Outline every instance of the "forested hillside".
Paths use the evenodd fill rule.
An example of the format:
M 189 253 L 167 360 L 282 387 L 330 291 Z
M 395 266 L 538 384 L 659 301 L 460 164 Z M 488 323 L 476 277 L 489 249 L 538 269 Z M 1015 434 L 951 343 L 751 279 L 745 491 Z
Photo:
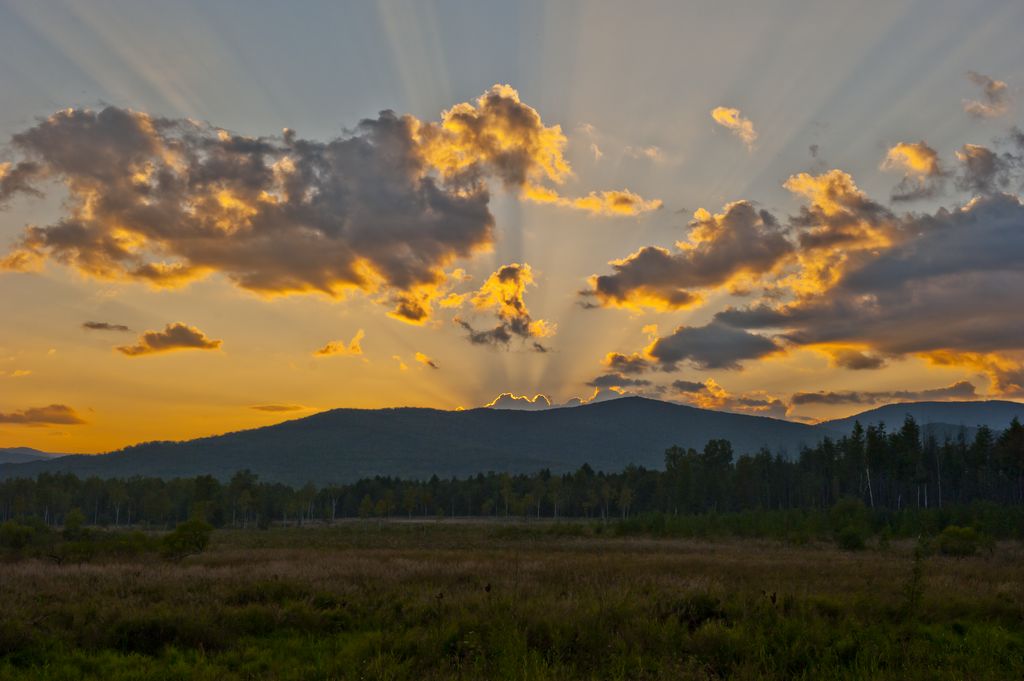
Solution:
M 421 480 L 377 477 L 348 484 L 307 484 L 299 488 L 265 481 L 251 471 L 237 471 L 225 485 L 211 476 L 165 481 L 154 477 L 125 480 L 82 479 L 69 474 L 44 474 L 35 479 L 12 479 L 0 482 L 0 519 L 31 517 L 55 525 L 73 508 L 81 508 L 92 523 L 168 525 L 198 513 L 218 525 L 243 525 L 337 519 L 341 517 L 436 516 L 493 516 L 625 518 L 647 513 L 681 515 L 766 510 L 826 510 L 844 499 L 858 500 L 865 508 L 881 511 L 963 508 L 980 501 L 1018 507 L 1024 505 L 1024 426 L 1015 419 L 1003 432 L 981 427 L 973 440 L 923 438 L 918 424 L 909 416 L 896 431 L 870 426 L 836 440 L 827 439 L 790 460 L 765 450 L 751 455 L 738 455 L 727 439 L 710 440 L 700 450 L 673 446 L 662 452 L 661 471 L 633 465 L 618 473 L 603 473 L 586 464 L 562 475 L 545 468 L 528 474 L 480 474 L 457 478 Z M 996 514 L 1012 526 L 1020 515 Z M 1024 527 L 1006 527 L 1000 533 L 1024 532 Z

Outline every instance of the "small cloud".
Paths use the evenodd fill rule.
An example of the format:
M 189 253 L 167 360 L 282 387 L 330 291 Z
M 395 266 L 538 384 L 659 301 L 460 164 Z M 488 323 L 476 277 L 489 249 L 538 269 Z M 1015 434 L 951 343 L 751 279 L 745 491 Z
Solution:
M 602 375 L 595 378 L 587 383 L 588 386 L 600 388 L 646 387 L 651 385 L 651 381 L 645 379 L 631 378 L 621 373 L 615 372 Z
M 928 177 L 942 174 L 937 152 L 922 140 L 918 142 L 899 142 L 888 150 L 886 157 L 881 166 L 883 170 L 897 169 L 913 175 Z
M 611 371 L 622 374 L 638 374 L 643 373 L 652 368 L 652 363 L 647 357 L 640 353 L 632 353 L 628 355 L 616 352 L 608 352 L 602 363 Z
M 963 110 L 974 117 L 985 118 L 993 118 L 1002 116 L 1008 112 L 1010 104 L 1009 88 L 1005 82 L 994 79 L 986 75 L 973 71 L 969 71 L 967 76 L 971 82 L 982 88 L 982 95 L 983 99 L 963 100 Z
M 600 148 L 597 143 L 591 143 L 590 149 L 594 157 L 594 161 L 599 161 L 603 156 L 604 154 Z
M 644 147 L 627 146 L 624 150 L 626 155 L 639 159 L 645 159 L 656 162 L 665 159 L 661 149 L 654 145 Z
M 627 188 L 620 190 L 591 191 L 586 196 L 574 197 L 565 197 L 546 187 L 537 185 L 527 185 L 523 190 L 523 197 L 536 203 L 550 204 L 582 211 L 598 216 L 636 216 L 662 208 L 663 202 L 658 199 L 645 199 Z
M 705 383 L 683 380 L 676 380 L 671 384 L 673 389 L 681 393 L 699 393 L 708 391 Z
M 86 330 L 106 331 L 129 332 L 132 330 L 127 326 L 120 324 L 114 324 L 106 322 L 87 321 L 82 324 L 82 328 Z
M 8 373 L 0 370 L 0 376 L 7 376 L 11 378 L 16 378 L 28 376 L 32 374 L 31 370 L 22 369 L 18 369 Z
M 131 357 L 181 350 L 215 350 L 221 347 L 222 341 L 208 338 L 205 333 L 197 328 L 178 322 L 167 324 L 163 331 L 147 331 L 141 336 L 136 344 L 128 346 L 120 346 L 116 348 L 121 353 Z
M 526 340 L 531 340 L 533 349 L 539 352 L 547 352 L 547 348 L 535 339 L 550 337 L 557 331 L 555 325 L 547 321 L 532 318 L 525 301 L 526 288 L 534 283 L 532 268 L 527 264 L 513 263 L 502 267 L 490 275 L 478 291 L 473 294 L 471 302 L 476 311 L 493 311 L 500 321 L 494 328 L 481 330 L 457 316 L 453 321 L 468 331 L 470 343 L 476 344 L 507 345 L 516 337 Z
M 757 139 L 758 135 L 751 120 L 742 116 L 739 109 L 719 106 L 712 110 L 711 115 L 716 123 L 728 129 L 742 140 L 747 146 L 749 150 L 752 150 Z
M 965 144 L 955 152 L 960 171 L 956 179 L 956 185 L 960 189 L 983 195 L 990 195 L 1006 189 L 1013 177 L 1013 171 L 1021 166 L 1021 157 L 1008 153 L 999 153 L 981 145 Z
M 302 405 L 286 404 L 266 404 L 264 405 L 257 405 L 251 406 L 251 409 L 266 412 L 290 412 L 304 410 L 308 408 Z
M 895 170 L 903 172 L 903 177 L 890 196 L 893 201 L 905 201 L 935 197 L 943 192 L 943 179 L 947 174 L 940 164 L 937 152 L 923 141 L 910 143 L 904 142 L 898 143 L 889 149 L 880 167 L 883 170 Z
M 438 369 L 440 368 L 437 362 L 426 355 L 420 352 L 415 352 L 415 360 L 420 363 L 433 369 Z
M 249 409 L 253 409 L 259 412 L 300 412 L 306 408 L 301 405 L 255 405 Z
M 365 336 L 364 329 L 358 329 L 356 333 L 353 337 L 347 344 L 342 341 L 333 341 L 328 343 L 314 352 L 314 356 L 330 356 L 334 355 L 357 356 L 362 355 L 363 351 L 361 347 L 361 342 Z
M 857 349 L 845 348 L 837 348 L 828 350 L 833 366 L 854 370 L 872 370 L 882 368 L 886 365 L 885 358 L 870 354 Z
M 398 362 L 399 370 L 402 371 L 408 371 L 408 365 L 404 361 L 399 355 L 395 355 L 391 358 Z
M 0 413 L 0 423 L 27 425 L 78 425 L 86 423 L 76 412 L 72 407 L 60 404 L 53 404 L 49 406 L 28 408 L 21 411 L 6 413 Z
M 542 394 L 538 394 L 531 398 L 525 395 L 520 396 L 510 392 L 502 393 L 484 406 L 487 408 L 498 409 L 521 410 L 542 410 L 551 408 L 552 404 L 550 398 L 546 395 Z

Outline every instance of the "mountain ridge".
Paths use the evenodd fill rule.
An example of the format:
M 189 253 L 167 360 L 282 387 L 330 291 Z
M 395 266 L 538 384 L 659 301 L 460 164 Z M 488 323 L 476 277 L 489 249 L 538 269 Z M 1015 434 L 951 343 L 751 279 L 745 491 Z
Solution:
M 802 446 L 813 446 L 824 437 L 840 438 L 858 419 L 865 426 L 882 420 L 895 426 L 910 412 L 928 432 L 948 434 L 963 428 L 970 438 L 979 423 L 1004 429 L 1014 414 L 1024 418 L 1024 404 L 1005 401 L 896 403 L 812 426 L 763 416 L 718 411 L 647 398 L 632 396 L 584 405 L 527 410 L 481 408 L 453 411 L 419 407 L 398 407 L 379 409 L 333 409 L 272 425 L 189 440 L 145 442 L 100 455 L 67 455 L 57 459 L 0 464 L 0 478 L 34 476 L 43 472 L 71 472 L 81 476 L 128 477 L 139 475 L 169 478 L 209 474 L 224 480 L 239 470 L 250 469 L 266 480 L 290 483 L 343 483 L 376 476 L 415 478 L 465 476 L 485 472 L 529 473 L 546 467 L 557 473 L 573 471 L 586 462 L 597 470 L 616 471 L 630 464 L 661 468 L 665 449 L 673 445 L 700 448 L 710 439 L 729 439 L 737 455 L 767 447 L 772 452 L 794 457 Z M 937 427 L 928 431 L 929 415 L 963 414 L 962 418 L 936 420 Z
M 728 438 L 739 452 L 765 447 L 794 456 L 801 445 L 813 445 L 821 438 L 816 427 L 753 415 L 733 414 L 638 397 L 628 397 L 580 406 L 536 411 L 478 409 L 455 411 L 410 407 L 379 409 L 335 409 L 269 426 L 179 442 L 148 442 L 101 455 L 70 455 L 57 461 L 0 466 L 0 477 L 31 476 L 48 470 L 106 477 L 153 475 L 160 477 L 188 477 L 207 473 L 223 479 L 246 467 L 265 479 L 300 484 L 307 482 L 345 482 L 378 475 L 424 478 L 472 475 L 481 472 L 531 472 L 545 467 L 563 473 L 587 463 L 599 470 L 618 470 L 631 463 L 654 468 L 662 464 L 664 450 L 674 444 L 701 448 L 709 438 Z

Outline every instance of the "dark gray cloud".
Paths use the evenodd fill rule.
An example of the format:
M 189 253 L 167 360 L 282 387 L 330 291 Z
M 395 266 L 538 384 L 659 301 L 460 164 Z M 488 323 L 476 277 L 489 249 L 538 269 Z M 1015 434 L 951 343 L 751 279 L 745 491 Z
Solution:
M 822 404 L 829 405 L 852 404 L 874 404 L 907 401 L 972 399 L 977 397 L 976 387 L 968 381 L 961 381 L 947 387 L 917 391 L 874 391 L 800 392 L 794 394 L 791 399 L 792 405 Z
M 998 152 L 982 145 L 964 144 L 956 153 L 960 171 L 956 178 L 956 188 L 978 194 L 991 194 L 1006 190 L 1014 179 L 1014 172 L 1021 167 L 1021 158 L 1009 152 Z
M 829 351 L 834 365 L 840 367 L 853 370 L 872 370 L 884 367 L 886 363 L 884 358 L 857 350 L 844 348 Z
M 23 161 L 15 164 L 7 163 L 0 163 L 0 205 L 11 197 L 19 193 L 37 196 L 42 196 L 41 192 L 34 186 L 41 174 L 42 168 L 38 163 L 27 161 Z
M 629 374 L 633 375 L 642 373 L 648 371 L 652 366 L 649 359 L 638 353 L 627 355 L 615 352 L 607 354 L 605 358 L 604 363 L 611 371 L 623 374 Z
M 674 371 L 682 361 L 703 369 L 739 369 L 741 361 L 761 358 L 779 351 L 781 347 L 772 339 L 718 322 L 712 322 L 705 326 L 693 327 L 680 326 L 672 334 L 656 339 L 646 351 L 651 359 L 662 371 Z
M 960 209 L 904 218 L 900 227 L 905 240 L 850 268 L 835 286 L 817 295 L 775 306 L 764 302 L 745 309 L 728 309 L 715 315 L 718 322 L 748 329 L 785 329 L 787 339 L 798 344 L 845 343 L 863 345 L 888 356 L 942 350 L 989 352 L 1024 349 L 1024 316 L 1014 313 L 1020 304 L 1019 293 L 1024 287 L 1024 207 L 1018 198 L 1002 194 L 978 199 Z
M 624 375 L 620 373 L 611 373 L 599 376 L 588 382 L 587 385 L 592 387 L 603 388 L 620 387 L 618 388 L 635 387 L 643 387 L 651 385 L 651 381 L 645 379 L 633 378 Z
M 487 206 L 489 197 L 484 186 L 444 187 L 427 173 L 415 139 L 417 122 L 386 111 L 360 123 L 354 135 L 324 143 L 302 139 L 290 132 L 279 138 L 246 138 L 187 121 L 155 118 L 110 106 L 98 112 L 79 110 L 64 111 L 13 137 L 12 145 L 40 167 L 35 176 L 63 181 L 69 189 L 68 213 L 52 226 L 27 228 L 16 250 L 22 260 L 50 257 L 98 277 L 139 279 L 166 286 L 220 270 L 241 287 L 267 294 L 317 291 L 336 296 L 349 289 L 386 290 L 398 317 L 422 322 L 443 276 L 442 267 L 492 241 L 493 220 Z
M 27 425 L 78 425 L 86 423 L 73 408 L 62 404 L 52 404 L 47 406 L 28 408 L 20 411 L 4 413 L 0 413 L 0 423 Z
M 672 388 L 681 393 L 698 393 L 707 391 L 707 387 L 704 383 L 682 380 L 675 380 L 671 385 Z
M 87 321 L 82 324 L 83 328 L 87 330 L 107 331 L 130 332 L 131 330 L 128 326 L 120 324 L 114 324 L 106 322 Z
M 702 210 L 697 212 L 690 226 L 688 241 L 679 243 L 676 252 L 653 246 L 643 248 L 624 259 L 610 263 L 614 273 L 592 276 L 590 289 L 583 291 L 583 295 L 598 302 L 590 305 L 636 308 L 644 307 L 667 310 L 685 308 L 700 301 L 700 295 L 693 290 L 721 286 L 742 275 L 760 275 L 772 269 L 794 249 L 775 219 L 768 211 L 758 210 L 748 202 L 741 201 L 726 205 L 723 214 L 714 215 Z
M 215 350 L 220 348 L 222 341 L 208 338 L 205 333 L 197 328 L 179 322 L 169 324 L 161 331 L 146 331 L 134 345 L 117 347 L 118 351 L 128 356 L 140 356 L 171 351 L 192 349 L 201 350 Z

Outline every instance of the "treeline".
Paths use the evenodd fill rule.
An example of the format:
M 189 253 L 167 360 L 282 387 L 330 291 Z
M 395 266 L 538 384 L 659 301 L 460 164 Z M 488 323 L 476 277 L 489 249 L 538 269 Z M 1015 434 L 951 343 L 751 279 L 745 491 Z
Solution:
M 239 471 L 226 484 L 211 476 L 169 480 L 155 478 L 81 479 L 71 474 L 45 473 L 34 479 L 10 479 L 0 482 L 0 521 L 31 517 L 57 527 L 77 508 L 91 525 L 170 527 L 191 517 L 201 517 L 218 527 L 266 527 L 273 523 L 297 524 L 357 517 L 483 516 L 612 519 L 626 519 L 641 514 L 684 515 L 772 510 L 820 510 L 832 508 L 840 499 L 855 498 L 876 512 L 962 507 L 979 502 L 1024 506 L 1024 426 L 1016 419 L 1001 433 L 982 426 L 970 440 L 963 435 L 939 442 L 933 437 L 923 437 L 917 423 L 908 416 L 899 429 L 889 433 L 883 425 L 862 428 L 858 422 L 850 435 L 836 441 L 827 439 L 792 460 L 765 451 L 736 457 L 728 440 L 710 440 L 702 451 L 673 447 L 666 451 L 664 471 L 631 466 L 618 473 L 597 472 L 587 465 L 560 476 L 545 470 L 532 475 L 482 474 L 462 479 L 412 481 L 380 476 L 350 484 L 294 487 L 261 481 L 251 471 Z

